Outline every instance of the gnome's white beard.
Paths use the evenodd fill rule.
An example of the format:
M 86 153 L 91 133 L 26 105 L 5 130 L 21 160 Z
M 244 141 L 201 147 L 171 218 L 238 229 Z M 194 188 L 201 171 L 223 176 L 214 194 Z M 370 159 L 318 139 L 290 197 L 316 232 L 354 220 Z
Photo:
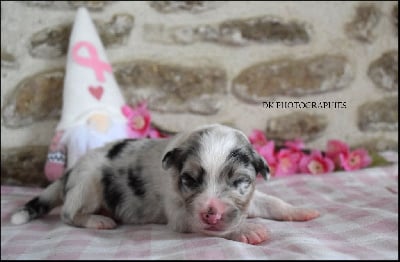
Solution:
M 88 152 L 89 150 L 100 147 L 108 143 L 119 139 L 123 139 L 128 137 L 127 132 L 127 128 L 126 123 L 116 123 L 111 121 L 109 128 L 106 132 L 101 132 L 97 131 L 92 125 L 82 124 L 78 125 L 65 129 L 61 142 L 67 146 L 68 153 L 67 154 L 67 169 L 68 169 L 74 166 L 79 158 Z

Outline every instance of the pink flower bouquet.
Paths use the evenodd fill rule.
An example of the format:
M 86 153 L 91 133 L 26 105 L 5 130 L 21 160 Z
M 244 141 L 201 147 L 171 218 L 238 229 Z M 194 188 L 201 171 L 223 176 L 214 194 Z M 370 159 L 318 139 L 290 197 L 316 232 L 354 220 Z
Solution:
M 355 170 L 367 167 L 372 163 L 371 157 L 366 149 L 355 149 L 352 152 L 347 144 L 339 140 L 329 140 L 327 143 L 327 148 L 325 152 L 317 150 L 309 150 L 305 149 L 304 142 L 300 139 L 285 141 L 284 146 L 276 148 L 274 140 L 268 140 L 262 130 L 254 129 L 248 137 L 251 143 L 260 155 L 264 157 L 270 167 L 272 176 L 287 176 L 302 173 L 316 175 L 328 173 L 337 170 Z
M 166 137 L 166 135 L 160 133 L 158 130 L 151 126 L 151 117 L 150 113 L 147 108 L 147 102 L 142 102 L 137 105 L 138 106 L 132 107 L 125 105 L 121 108 L 124 115 L 128 120 L 128 133 L 130 138 L 159 138 Z

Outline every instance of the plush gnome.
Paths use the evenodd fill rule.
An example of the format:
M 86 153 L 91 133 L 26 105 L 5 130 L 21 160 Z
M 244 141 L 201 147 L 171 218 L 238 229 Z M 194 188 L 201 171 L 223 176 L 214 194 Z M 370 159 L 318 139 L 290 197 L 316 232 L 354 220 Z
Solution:
M 45 175 L 51 182 L 63 175 L 64 170 L 73 167 L 78 159 L 89 150 L 99 147 L 111 141 L 129 137 L 127 126 L 127 119 L 124 115 L 123 110 L 125 102 L 113 75 L 112 69 L 107 59 L 103 46 L 88 12 L 85 8 L 79 8 L 75 20 L 70 39 L 64 83 L 62 115 L 49 148 L 48 157 L 45 166 Z

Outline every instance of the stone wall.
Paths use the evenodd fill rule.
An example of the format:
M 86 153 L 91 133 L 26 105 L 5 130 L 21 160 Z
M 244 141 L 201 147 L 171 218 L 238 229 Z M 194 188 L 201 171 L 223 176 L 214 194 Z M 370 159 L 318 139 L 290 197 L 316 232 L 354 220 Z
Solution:
M 115 75 L 127 100 L 131 105 L 142 99 L 148 100 L 154 124 L 167 131 L 177 132 L 191 126 L 217 122 L 235 126 L 248 134 L 254 128 L 265 130 L 269 138 L 279 141 L 300 137 L 307 141 L 307 146 L 323 149 L 328 139 L 337 138 L 355 146 L 362 145 L 372 150 L 398 149 L 398 3 L 393 1 L 359 2 L 332 2 L 216 1 L 41 1 L 7 2 L 1 1 L 1 115 L 2 183 L 26 183 L 40 185 L 46 184 L 41 168 L 44 162 L 47 148 L 60 115 L 65 61 L 69 35 L 77 6 L 88 6 L 112 64 Z

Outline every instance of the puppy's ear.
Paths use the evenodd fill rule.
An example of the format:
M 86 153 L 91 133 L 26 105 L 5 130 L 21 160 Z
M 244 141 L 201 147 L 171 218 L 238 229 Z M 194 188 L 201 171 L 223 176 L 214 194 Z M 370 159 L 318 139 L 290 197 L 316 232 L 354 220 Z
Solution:
M 270 176 L 270 170 L 266 162 L 263 157 L 253 150 L 253 159 L 252 163 L 257 173 L 260 173 L 265 180 L 268 180 Z
M 165 171 L 173 166 L 179 169 L 180 166 L 182 166 L 181 155 L 182 157 L 182 149 L 178 148 L 174 148 L 166 153 L 164 156 L 162 160 L 162 166 Z

